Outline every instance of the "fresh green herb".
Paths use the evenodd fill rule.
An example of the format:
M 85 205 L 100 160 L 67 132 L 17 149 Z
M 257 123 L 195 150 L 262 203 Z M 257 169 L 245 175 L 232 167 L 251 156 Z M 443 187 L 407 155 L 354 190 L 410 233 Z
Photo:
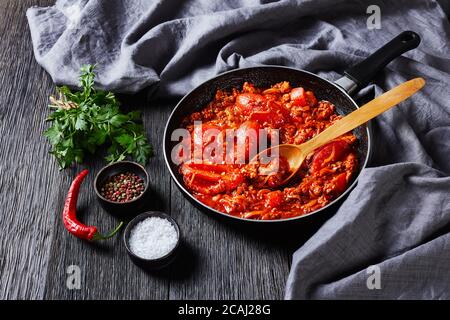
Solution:
M 44 133 L 52 146 L 50 153 L 55 156 L 61 169 L 67 168 L 75 163 L 82 163 L 86 152 L 94 154 L 98 147 L 106 145 L 110 147 L 107 149 L 108 155 L 104 158 L 110 163 L 123 160 L 128 156 L 145 165 L 152 153 L 152 148 L 149 144 L 142 124 L 135 123 L 140 119 L 140 113 L 135 111 L 124 114 L 120 112 L 118 101 L 113 93 L 94 89 L 94 66 L 88 65 L 82 67 L 80 79 L 81 91 L 73 92 L 66 86 L 57 88 L 59 93 L 59 98 L 51 97 L 49 107 L 56 110 L 46 119 L 53 124 Z

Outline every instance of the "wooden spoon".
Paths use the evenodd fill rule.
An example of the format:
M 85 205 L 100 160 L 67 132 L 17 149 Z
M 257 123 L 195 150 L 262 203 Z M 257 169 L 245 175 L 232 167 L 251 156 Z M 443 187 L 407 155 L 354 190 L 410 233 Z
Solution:
M 301 145 L 289 144 L 282 144 L 265 150 L 256 155 L 254 159 L 258 159 L 262 155 L 267 153 L 267 151 L 278 148 L 279 155 L 286 158 L 290 166 L 291 174 L 280 184 L 285 184 L 296 174 L 307 155 L 336 138 L 350 131 L 363 124 L 408 98 L 421 89 L 425 84 L 424 78 L 416 78 L 409 81 L 405 82 L 377 97 L 358 109 L 339 120 L 319 134 Z

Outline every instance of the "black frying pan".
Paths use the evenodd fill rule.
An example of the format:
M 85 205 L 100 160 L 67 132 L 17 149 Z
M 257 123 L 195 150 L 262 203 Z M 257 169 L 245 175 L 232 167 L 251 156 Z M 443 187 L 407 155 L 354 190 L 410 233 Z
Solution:
M 350 96 L 369 84 L 376 74 L 394 59 L 405 52 L 415 48 L 420 44 L 420 36 L 413 31 L 405 31 L 363 61 L 347 70 L 344 76 L 333 83 L 308 71 L 279 66 L 264 66 L 238 69 L 223 73 L 205 82 L 194 89 L 180 100 L 169 117 L 164 134 L 164 156 L 171 175 L 182 192 L 191 202 L 203 211 L 216 216 L 221 216 L 243 222 L 256 223 L 284 223 L 305 218 L 323 211 L 328 210 L 347 194 L 355 185 L 362 170 L 367 164 L 371 150 L 371 134 L 368 126 L 361 126 L 353 131 L 359 141 L 358 149 L 359 161 L 359 168 L 354 180 L 343 194 L 325 207 L 305 215 L 282 220 L 256 220 L 239 218 L 222 213 L 205 205 L 199 201 L 185 188 L 182 176 L 178 173 L 178 167 L 171 160 L 171 149 L 180 141 L 171 141 L 171 135 L 174 130 L 179 128 L 182 121 L 188 115 L 205 107 L 213 98 L 217 89 L 228 90 L 235 88 L 241 88 L 245 81 L 249 82 L 258 87 L 269 87 L 284 80 L 290 82 L 293 87 L 301 86 L 314 92 L 318 100 L 322 99 L 330 101 L 335 105 L 337 113 L 347 115 L 359 107 Z

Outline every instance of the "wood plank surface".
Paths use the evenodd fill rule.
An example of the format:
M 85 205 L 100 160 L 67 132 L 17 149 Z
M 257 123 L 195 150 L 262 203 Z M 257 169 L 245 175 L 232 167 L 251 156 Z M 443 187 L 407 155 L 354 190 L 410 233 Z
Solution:
M 55 91 L 50 78 L 35 62 L 25 12 L 31 5 L 50 6 L 54 1 L 32 1 L 0 0 L 0 79 L 1 83 L 0 100 L 0 206 L 1 210 L 0 239 L 0 299 L 234 299 L 282 299 L 293 248 L 303 241 L 304 236 L 293 245 L 278 241 L 265 234 L 254 235 L 206 215 L 195 208 L 186 200 L 171 180 L 163 159 L 162 138 L 165 122 L 174 104 L 152 101 L 148 102 L 144 94 L 120 98 L 127 108 L 144 110 L 143 117 L 148 136 L 157 153 L 147 166 L 151 179 L 152 197 L 147 209 L 167 211 L 179 222 L 184 242 L 178 260 L 166 270 L 156 273 L 147 272 L 135 266 L 126 255 L 121 236 L 98 244 L 87 243 L 72 237 L 63 227 L 60 215 L 66 193 L 72 179 L 83 168 L 87 167 L 92 171 L 83 185 L 79 201 L 79 213 L 84 221 L 98 226 L 102 232 L 114 227 L 118 219 L 107 214 L 96 201 L 92 185 L 95 174 L 105 164 L 100 156 L 84 165 L 60 172 L 53 158 L 47 154 L 50 146 L 41 135 L 46 126 L 44 120 L 49 112 L 47 108 L 48 96 Z M 79 265 L 82 277 L 81 290 L 71 290 L 66 286 L 67 268 L 71 265 Z
M 1 83 L 0 100 L 0 186 L 1 193 L 0 234 L 0 298 L 6 299 L 19 298 L 42 298 L 44 292 L 51 244 L 53 237 L 53 226 L 62 193 L 58 191 L 62 183 L 70 177 L 66 175 L 60 175 L 54 162 L 49 160 L 47 155 L 48 147 L 41 134 L 45 126 L 47 97 L 53 87 L 49 77 L 37 64 L 34 60 L 26 18 L 25 11 L 32 3 L 31 1 L 0 1 L 0 79 Z

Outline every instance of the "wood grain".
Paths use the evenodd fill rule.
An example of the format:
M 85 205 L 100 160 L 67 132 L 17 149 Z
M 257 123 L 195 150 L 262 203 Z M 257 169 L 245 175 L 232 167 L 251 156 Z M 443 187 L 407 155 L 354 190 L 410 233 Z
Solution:
M 156 155 L 147 166 L 151 179 L 152 196 L 147 209 L 168 211 L 179 223 L 183 234 L 184 244 L 177 260 L 169 269 L 156 273 L 150 273 L 136 267 L 127 257 L 121 237 L 98 244 L 86 243 L 71 236 L 63 227 L 60 216 L 66 192 L 71 181 L 81 168 L 88 167 L 91 173 L 83 185 L 79 201 L 79 213 L 84 222 L 97 225 L 102 232 L 113 228 L 119 219 L 108 214 L 97 203 L 92 186 L 94 175 L 104 163 L 100 157 L 92 160 L 85 165 L 60 172 L 53 158 L 48 154 L 49 146 L 42 133 L 46 126 L 44 120 L 48 114 L 47 106 L 48 96 L 55 91 L 50 78 L 34 61 L 25 10 L 32 5 L 49 6 L 55 1 L 27 1 L 4 0 L 0 2 L 0 79 L 1 83 L 0 100 L 0 207 L 0 299 L 248 299 L 282 299 L 293 247 L 278 243 L 274 244 L 273 239 L 265 235 L 253 236 L 244 231 L 207 216 L 196 209 L 186 200 L 171 181 L 162 155 L 162 138 L 165 122 L 173 105 L 157 101 L 147 102 L 145 94 L 120 98 L 125 108 L 144 110 L 143 117 L 148 136 L 155 147 Z M 81 290 L 69 290 L 66 285 L 68 265 L 80 266 L 82 277 Z
M 60 200 L 59 192 L 54 193 L 63 178 L 58 172 L 53 161 L 48 161 L 48 147 L 41 136 L 46 115 L 47 96 L 52 90 L 51 81 L 34 60 L 30 44 L 28 27 L 25 16 L 25 10 L 31 5 L 31 1 L 2 1 L 0 7 L 0 57 L 1 61 L 0 74 L 1 87 L 0 100 L 0 186 L 1 193 L 0 272 L 0 298 L 6 299 L 23 298 L 42 298 L 45 287 L 50 246 L 53 234 L 52 224 L 55 219 L 56 205 Z

